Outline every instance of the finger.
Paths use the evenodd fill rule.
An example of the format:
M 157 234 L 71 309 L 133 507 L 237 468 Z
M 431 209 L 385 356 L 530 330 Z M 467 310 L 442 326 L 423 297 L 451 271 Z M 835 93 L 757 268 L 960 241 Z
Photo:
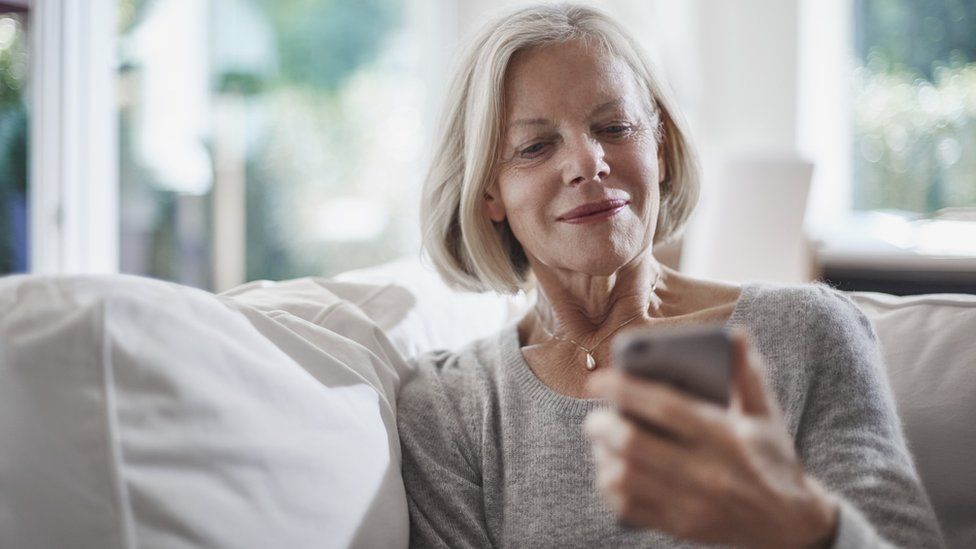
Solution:
M 646 380 L 616 371 L 609 371 L 600 376 L 592 376 L 588 383 L 588 389 L 596 395 L 609 399 L 627 416 L 662 430 L 680 439 L 690 442 L 701 440 L 714 435 L 716 430 L 722 428 L 724 421 L 724 410 L 720 407 L 701 399 L 696 398 L 663 383 Z
M 682 496 L 688 490 L 667 475 L 652 473 L 629 465 L 626 460 L 606 450 L 597 466 L 595 480 L 597 491 L 608 505 L 618 516 L 622 524 L 631 527 L 647 527 L 662 530 L 668 530 L 672 521 L 669 510 Z
M 584 430 L 593 443 L 595 452 L 612 452 L 616 455 L 635 464 L 636 466 L 661 473 L 672 474 L 689 464 L 695 462 L 694 457 L 685 445 L 675 443 L 672 439 L 662 437 L 646 430 L 612 410 L 595 410 L 588 415 L 584 423 Z
M 673 497 L 675 493 L 685 489 L 671 476 L 639 467 L 600 443 L 594 443 L 595 467 L 595 485 L 599 492 L 608 500 L 614 500 L 619 503 L 653 503 Z
M 702 446 L 688 447 L 649 433 L 612 411 L 597 411 L 587 417 L 586 428 L 593 443 L 593 451 L 596 462 L 610 457 L 622 460 L 635 468 L 655 474 L 663 475 L 679 485 L 698 492 L 727 489 L 735 483 L 735 474 L 731 472 L 729 459 L 723 452 L 716 452 L 715 448 Z
M 743 413 L 747 415 L 758 415 L 763 416 L 770 415 L 775 406 L 761 374 L 762 362 L 761 358 L 750 342 L 747 334 L 738 329 L 733 335 L 733 374 L 736 398 L 733 399 Z

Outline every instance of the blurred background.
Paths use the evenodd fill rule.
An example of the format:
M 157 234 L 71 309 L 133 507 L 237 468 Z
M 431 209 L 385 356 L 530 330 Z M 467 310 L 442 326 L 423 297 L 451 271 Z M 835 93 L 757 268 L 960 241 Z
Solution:
M 467 0 L 25 0 L 0 2 L 0 273 L 117 272 L 145 275 L 219 292 L 249 280 L 326 276 L 419 253 L 418 199 L 458 45 L 492 12 L 526 2 Z M 618 16 L 650 50 L 673 87 L 703 154 L 705 195 L 684 239 L 658 251 L 662 260 L 697 275 L 730 279 L 827 280 L 841 288 L 907 293 L 946 291 L 976 293 L 976 0 L 607 0 L 586 2 Z

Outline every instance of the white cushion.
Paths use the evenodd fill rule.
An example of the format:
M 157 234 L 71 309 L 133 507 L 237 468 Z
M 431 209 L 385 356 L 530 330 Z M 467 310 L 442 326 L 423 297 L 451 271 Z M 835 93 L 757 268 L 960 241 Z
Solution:
M 0 453 L 0 547 L 172 548 L 177 547 L 406 547 L 408 526 L 395 427 L 395 389 L 402 362 L 363 315 L 320 288 L 315 295 L 320 305 L 315 322 L 261 310 L 258 299 L 222 297 L 154 280 L 127 276 L 29 277 L 0 278 Z M 357 343 L 330 330 L 333 321 L 361 339 Z
M 903 297 L 874 293 L 853 293 L 852 298 L 871 320 L 878 335 L 908 443 L 923 482 L 930 496 L 950 547 L 976 547 L 976 409 L 976 296 L 943 294 Z

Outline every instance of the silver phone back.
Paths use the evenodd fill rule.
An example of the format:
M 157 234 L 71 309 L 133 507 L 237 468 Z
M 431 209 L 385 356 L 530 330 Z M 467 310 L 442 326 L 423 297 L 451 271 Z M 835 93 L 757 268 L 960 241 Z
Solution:
M 720 405 L 727 406 L 729 402 L 732 364 L 732 342 L 730 334 L 722 325 L 657 329 L 637 328 L 620 334 L 612 343 L 615 365 L 636 376 L 666 382 L 682 390 Z

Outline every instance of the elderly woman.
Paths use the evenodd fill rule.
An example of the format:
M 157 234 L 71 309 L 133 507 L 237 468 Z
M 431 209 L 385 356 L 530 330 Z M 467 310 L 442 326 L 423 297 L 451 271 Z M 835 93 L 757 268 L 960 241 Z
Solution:
M 529 313 L 497 334 L 455 351 L 434 352 L 420 358 L 397 398 L 404 474 L 410 510 L 413 547 L 681 547 L 703 543 L 755 547 L 941 547 L 940 532 L 905 445 L 872 328 L 850 299 L 822 285 L 735 284 L 691 278 L 656 261 L 653 247 L 675 237 L 697 202 L 698 168 L 688 134 L 662 78 L 623 29 L 601 12 L 569 4 L 523 8 L 488 25 L 463 59 L 448 101 L 446 127 L 426 184 L 422 206 L 426 250 L 441 276 L 454 287 L 510 293 L 525 289 L 538 296 Z M 610 341 L 624 326 L 650 329 L 720 322 L 736 333 L 731 406 L 721 407 L 665 385 L 624 375 L 611 366 Z

